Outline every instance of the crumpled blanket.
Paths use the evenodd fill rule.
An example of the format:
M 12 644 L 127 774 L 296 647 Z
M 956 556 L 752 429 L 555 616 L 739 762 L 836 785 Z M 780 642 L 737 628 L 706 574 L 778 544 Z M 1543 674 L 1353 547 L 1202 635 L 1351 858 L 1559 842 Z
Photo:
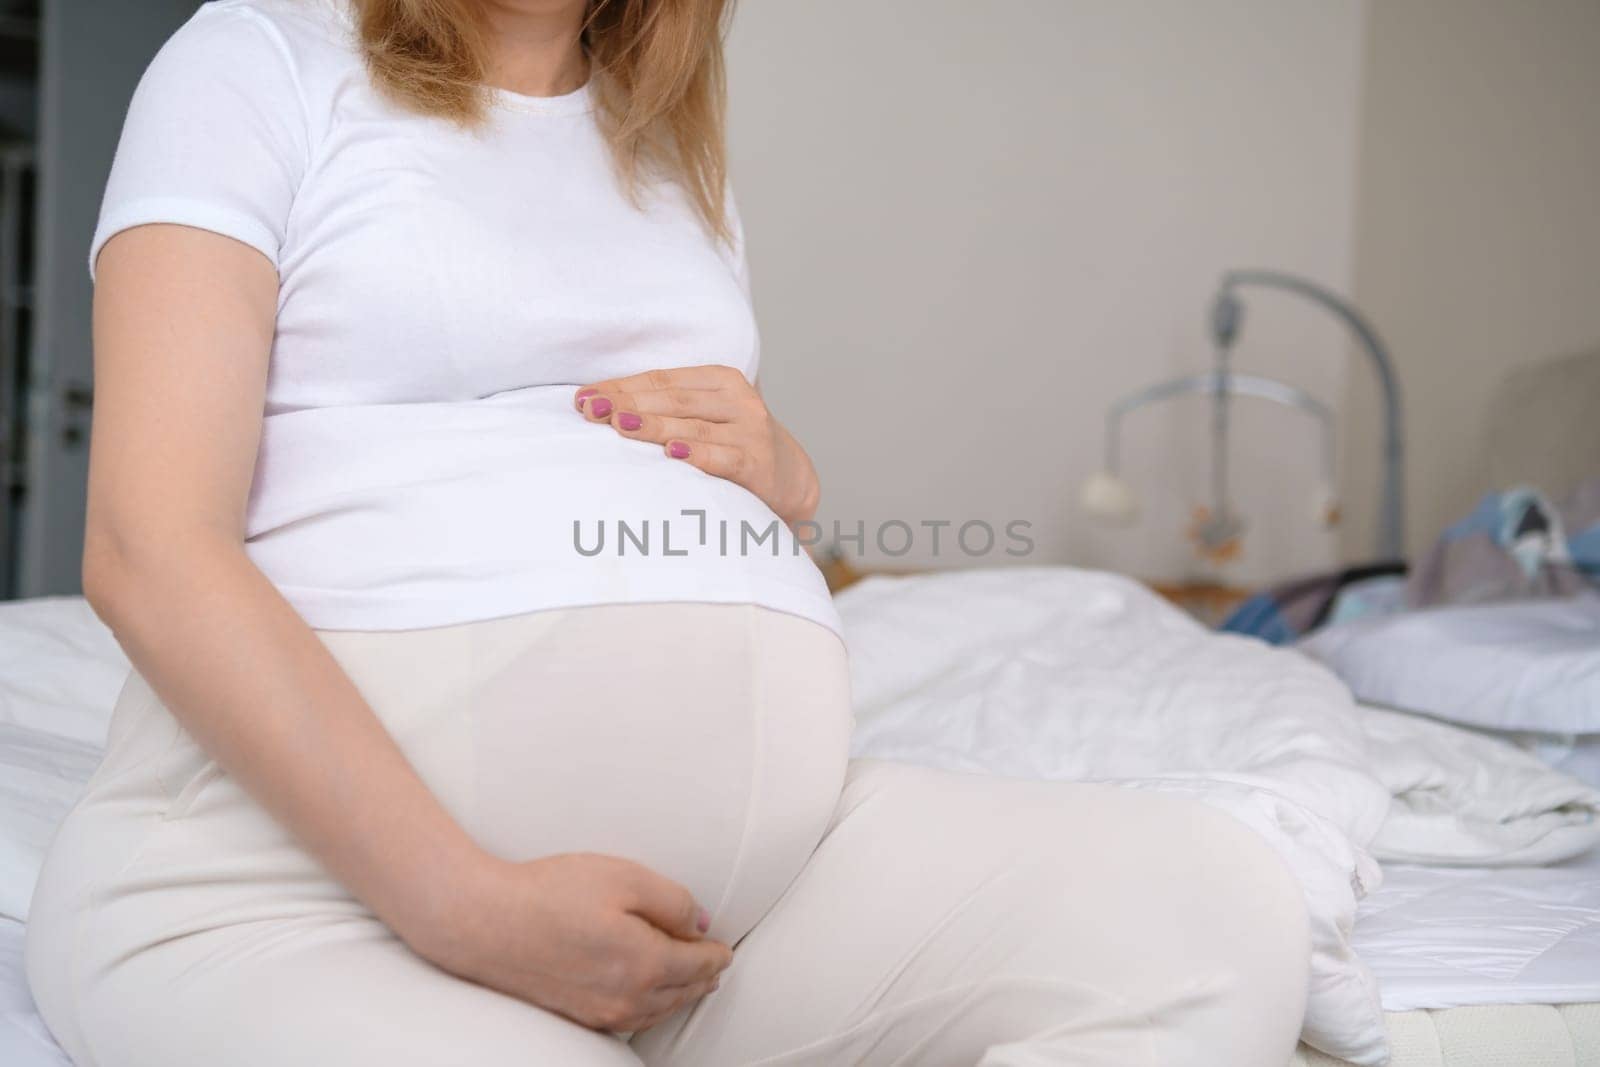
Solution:
M 1382 1064 L 1388 1053 L 1376 984 L 1349 944 L 1358 902 L 1382 877 L 1372 850 L 1414 860 L 1430 848 L 1459 862 L 1493 863 L 1578 851 L 1595 836 L 1581 828 L 1600 808 L 1600 797 L 1509 747 L 1479 737 L 1460 744 L 1454 727 L 1361 709 L 1333 674 L 1299 653 L 1207 630 L 1138 583 L 1120 576 L 1065 568 L 1011 568 L 864 580 L 837 598 L 851 652 L 857 723 L 855 754 L 963 770 L 1059 780 L 1116 780 L 1131 787 L 1182 791 L 1228 811 L 1265 836 L 1301 878 L 1313 924 L 1311 990 L 1302 1038 L 1310 1045 L 1358 1064 Z M 1495 779 L 1505 767 L 1516 772 L 1504 785 L 1539 787 L 1510 798 Z M 1504 826 L 1498 839 L 1486 828 L 1498 818 Z
M 1522 866 L 1549 863 L 1577 855 L 1600 843 L 1600 792 L 1576 778 L 1552 770 L 1542 760 L 1501 739 L 1404 712 L 1362 706 L 1361 715 L 1373 772 L 1388 788 L 1394 800 L 1369 850 L 1384 861 L 1441 866 Z

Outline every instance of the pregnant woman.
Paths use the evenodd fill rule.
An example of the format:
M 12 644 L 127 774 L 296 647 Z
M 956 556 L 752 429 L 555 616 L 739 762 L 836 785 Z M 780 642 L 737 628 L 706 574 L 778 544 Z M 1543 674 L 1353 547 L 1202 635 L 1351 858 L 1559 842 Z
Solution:
M 1002 780 L 847 759 L 851 719 L 846 656 L 827 591 L 790 530 L 812 516 L 819 492 L 811 462 L 754 389 L 758 354 L 739 222 L 725 184 L 719 0 L 213 0 L 155 58 L 133 100 L 94 241 L 97 394 L 84 575 L 88 596 L 136 665 L 117 703 L 105 761 L 55 841 L 33 905 L 26 961 L 40 1011 L 71 1057 L 85 1067 L 339 1067 L 944 1064 L 1282 1067 L 1293 1048 L 1306 994 L 1309 933 L 1298 883 L 1243 825 L 1193 802 L 1118 787 Z

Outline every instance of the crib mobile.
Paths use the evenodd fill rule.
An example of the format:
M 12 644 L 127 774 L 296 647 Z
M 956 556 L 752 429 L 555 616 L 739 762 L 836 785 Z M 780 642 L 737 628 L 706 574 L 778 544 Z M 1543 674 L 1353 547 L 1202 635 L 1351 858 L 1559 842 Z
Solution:
M 1368 356 L 1379 381 L 1384 404 L 1383 469 L 1375 558 L 1398 561 L 1403 556 L 1403 443 L 1399 387 L 1391 359 L 1374 330 L 1348 302 L 1322 286 L 1292 274 L 1269 270 L 1233 270 L 1224 274 L 1211 310 L 1209 326 L 1215 353 L 1213 371 L 1151 385 L 1117 400 L 1107 412 L 1104 467 L 1083 485 L 1080 502 L 1090 514 L 1105 521 L 1127 523 L 1136 519 L 1139 504 L 1133 488 L 1120 476 L 1120 443 L 1123 418 L 1136 409 L 1192 394 L 1211 396 L 1211 479 L 1209 504 L 1198 508 L 1188 534 L 1202 557 L 1219 564 L 1237 557 L 1246 524 L 1229 502 L 1228 446 L 1231 402 L 1236 397 L 1249 397 L 1281 404 L 1305 413 L 1317 423 L 1321 442 L 1321 480 L 1311 500 L 1312 519 L 1328 527 L 1338 523 L 1340 509 L 1335 490 L 1335 422 L 1330 406 L 1299 388 L 1269 377 L 1236 373 L 1231 366 L 1231 353 L 1242 329 L 1244 310 L 1236 290 L 1249 285 L 1285 290 L 1322 306 L 1346 324 Z

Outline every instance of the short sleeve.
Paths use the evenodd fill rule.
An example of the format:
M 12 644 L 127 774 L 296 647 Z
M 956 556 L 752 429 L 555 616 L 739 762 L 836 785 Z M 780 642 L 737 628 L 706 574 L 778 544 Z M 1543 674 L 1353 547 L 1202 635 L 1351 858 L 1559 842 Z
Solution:
M 183 224 L 223 234 L 257 249 L 277 266 L 292 203 L 308 158 L 306 111 L 289 45 L 277 28 L 261 14 L 228 0 L 205 3 L 161 49 L 145 72 L 131 100 L 88 258 L 92 277 L 99 252 L 112 236 L 131 227 L 154 223 Z

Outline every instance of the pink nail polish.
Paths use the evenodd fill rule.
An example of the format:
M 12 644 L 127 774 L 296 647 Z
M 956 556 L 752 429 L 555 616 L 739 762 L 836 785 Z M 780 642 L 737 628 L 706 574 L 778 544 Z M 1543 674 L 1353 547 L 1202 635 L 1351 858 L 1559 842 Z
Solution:
M 613 406 L 610 400 L 604 397 L 598 397 L 589 402 L 588 408 L 592 416 L 599 419 L 604 419 L 610 416 Z
M 575 404 L 580 409 L 582 408 L 586 399 L 598 391 L 592 387 L 586 387 L 578 391 L 575 397 Z
M 618 419 L 619 428 L 625 431 L 637 431 L 642 425 L 642 418 L 637 414 L 630 412 L 624 412 L 619 414 Z
M 697 928 L 702 934 L 708 932 L 711 921 L 710 913 L 702 907 L 699 911 L 697 919 Z
M 679 441 L 673 441 L 668 446 L 668 453 L 672 458 L 681 459 L 687 458 L 690 454 L 690 448 L 686 443 Z

